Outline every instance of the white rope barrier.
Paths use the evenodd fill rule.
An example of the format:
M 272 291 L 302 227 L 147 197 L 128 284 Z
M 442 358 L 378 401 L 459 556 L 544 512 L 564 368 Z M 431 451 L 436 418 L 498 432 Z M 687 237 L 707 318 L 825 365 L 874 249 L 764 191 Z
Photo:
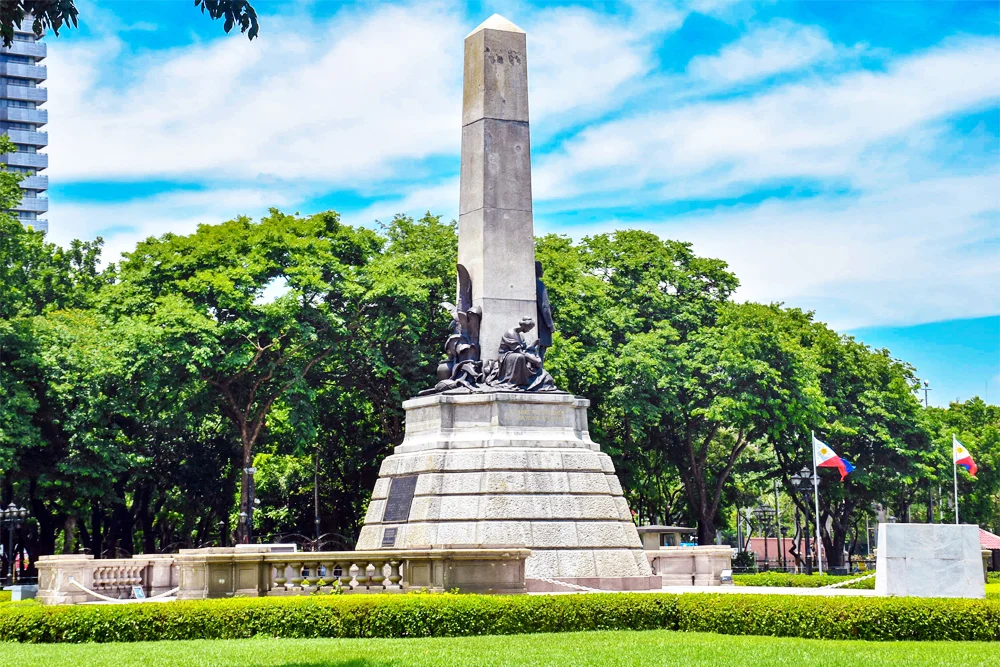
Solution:
M 877 575 L 876 573 L 872 573 L 861 577 L 848 580 L 825 586 L 820 588 L 827 589 L 832 589 L 839 588 L 858 582 L 869 579 Z
M 68 582 L 88 594 L 102 600 L 117 604 L 156 601 L 170 596 L 176 594 L 179 590 L 179 586 L 170 590 L 160 594 L 146 598 L 133 598 L 125 599 L 111 598 L 88 588 L 76 581 L 73 577 L 69 577 Z
M 559 585 L 585 592 L 595 592 L 599 593 L 614 592 L 600 589 L 596 589 L 548 578 L 537 576 L 533 578 L 553 585 Z

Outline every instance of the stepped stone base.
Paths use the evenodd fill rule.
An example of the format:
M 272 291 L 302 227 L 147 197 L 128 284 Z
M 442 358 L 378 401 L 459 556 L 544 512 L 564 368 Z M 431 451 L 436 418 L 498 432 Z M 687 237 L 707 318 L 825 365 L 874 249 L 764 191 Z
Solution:
M 523 545 L 532 550 L 524 566 L 529 590 L 567 590 L 541 580 L 556 579 L 593 588 L 616 590 L 645 590 L 659 587 L 659 577 L 653 576 L 610 458 L 589 437 L 586 412 L 589 402 L 563 393 L 536 394 L 500 393 L 437 395 L 405 401 L 406 433 L 403 443 L 383 462 L 357 546 L 358 550 L 417 547 Z

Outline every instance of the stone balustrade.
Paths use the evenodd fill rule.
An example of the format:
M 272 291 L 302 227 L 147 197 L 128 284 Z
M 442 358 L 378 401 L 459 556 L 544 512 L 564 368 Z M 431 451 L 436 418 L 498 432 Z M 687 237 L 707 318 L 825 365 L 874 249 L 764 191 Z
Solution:
M 262 547 L 183 549 L 179 554 L 98 560 L 86 555 L 43 556 L 39 561 L 39 601 L 45 604 L 74 604 L 99 600 L 73 583 L 105 596 L 118 599 L 130 599 L 133 586 L 141 586 L 148 597 L 178 587 L 177 599 L 200 599 L 242 596 L 304 595 L 318 592 L 369 593 L 392 593 L 425 590 L 431 592 L 453 591 L 487 594 L 514 594 L 526 592 L 524 563 L 531 551 L 520 546 L 477 547 L 429 547 L 422 549 L 324 552 L 271 553 L 267 546 Z
M 94 559 L 92 555 L 73 554 L 65 555 L 41 556 L 37 563 L 39 575 L 39 588 L 37 599 L 44 604 L 72 604 L 97 601 L 101 599 L 82 590 L 79 586 L 109 598 L 126 599 L 133 597 L 133 587 L 141 586 L 146 597 L 162 594 L 177 586 L 177 572 L 172 555 L 141 555 L 126 559 Z
M 660 576 L 663 586 L 720 586 L 722 570 L 731 569 L 732 548 L 727 546 L 712 546 L 679 547 L 667 546 L 645 552 L 653 573 Z

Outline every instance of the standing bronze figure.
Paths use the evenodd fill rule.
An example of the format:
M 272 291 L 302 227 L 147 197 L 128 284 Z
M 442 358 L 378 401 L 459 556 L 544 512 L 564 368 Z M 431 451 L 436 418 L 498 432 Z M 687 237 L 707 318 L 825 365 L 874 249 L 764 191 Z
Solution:
M 536 282 L 536 302 L 538 329 L 538 355 L 543 363 L 547 348 L 552 347 L 552 334 L 556 332 L 546 287 L 542 280 L 544 271 L 541 262 L 536 260 L 535 264 Z

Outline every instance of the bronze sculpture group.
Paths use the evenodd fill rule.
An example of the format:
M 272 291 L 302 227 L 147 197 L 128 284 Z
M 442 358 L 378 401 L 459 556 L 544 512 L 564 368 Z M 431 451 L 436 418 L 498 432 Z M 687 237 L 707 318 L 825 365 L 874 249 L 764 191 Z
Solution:
M 529 346 L 523 337 L 537 325 L 534 318 L 524 317 L 503 335 L 496 359 L 481 360 L 479 341 L 479 328 L 482 318 L 482 308 L 472 305 L 472 283 L 468 272 L 463 265 L 458 264 L 458 305 L 445 302 L 440 305 L 452 315 L 451 333 L 445 344 L 446 359 L 439 365 L 437 371 L 438 383 L 432 388 L 422 391 L 420 395 L 450 392 L 524 391 L 529 392 L 558 391 L 551 376 L 544 368 L 545 351 L 552 345 L 552 335 L 555 329 L 546 287 L 542 281 L 543 270 L 540 262 L 536 261 L 536 313 L 539 325 L 537 341 Z

